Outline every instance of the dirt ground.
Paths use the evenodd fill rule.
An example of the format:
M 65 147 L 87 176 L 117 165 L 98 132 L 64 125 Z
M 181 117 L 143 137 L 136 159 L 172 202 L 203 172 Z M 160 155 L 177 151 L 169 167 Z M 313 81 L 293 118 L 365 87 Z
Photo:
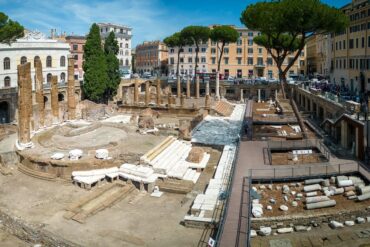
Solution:
M 300 165 L 314 163 L 318 163 L 327 162 L 327 160 L 324 155 L 321 154 L 321 153 L 314 149 L 312 154 L 306 154 L 298 155 L 298 161 L 293 161 L 292 159 L 293 155 L 292 152 L 274 152 L 271 154 L 272 158 L 272 165 Z
M 335 207 L 325 208 L 320 209 L 308 210 L 304 209 L 304 200 L 298 201 L 298 206 L 294 208 L 291 204 L 295 197 L 287 193 L 288 201 L 284 201 L 284 195 L 281 189 L 277 191 L 276 186 L 282 187 L 284 183 L 277 183 L 273 183 L 273 190 L 269 190 L 266 183 L 266 187 L 261 194 L 260 202 L 264 207 L 263 213 L 263 217 L 271 217 L 282 216 L 286 215 L 293 216 L 312 214 L 319 214 L 323 213 L 328 214 L 332 213 L 335 214 L 349 210 L 357 210 L 366 209 L 370 204 L 370 200 L 362 202 L 357 202 L 353 200 L 349 200 L 343 195 L 338 195 L 330 196 L 330 198 L 336 200 L 337 205 Z M 290 187 L 290 191 L 296 191 L 297 193 L 301 193 L 306 194 L 303 192 L 303 182 L 302 185 L 298 187 Z M 289 210 L 285 212 L 278 209 L 282 205 L 288 206 Z M 276 200 L 276 204 L 272 204 L 268 201 L 272 198 Z M 272 206 L 272 211 L 267 210 L 265 206 L 270 205 Z M 256 184 L 254 185 L 260 192 L 259 186 L 262 184 Z M 321 192 L 318 192 L 318 195 L 325 195 Z M 289 185 L 289 183 L 285 183 L 286 184 Z
M 30 244 L 26 242 L 21 240 L 14 236 L 6 232 L 0 224 L 0 246 L 3 247 L 26 247 L 30 246 Z

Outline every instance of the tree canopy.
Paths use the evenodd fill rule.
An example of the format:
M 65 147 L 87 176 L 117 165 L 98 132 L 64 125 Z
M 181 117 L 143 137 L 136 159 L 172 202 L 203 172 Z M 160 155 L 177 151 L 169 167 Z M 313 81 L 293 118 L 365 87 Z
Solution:
M 0 43 L 8 43 L 8 44 L 14 41 L 18 38 L 20 38 L 24 36 L 24 27 L 17 22 L 10 19 L 9 19 L 7 15 L 2 12 L 0 12 Z
M 320 0 L 281 0 L 279 1 L 267 1 L 249 5 L 241 14 L 241 22 L 247 27 L 252 30 L 257 30 L 261 32 L 261 36 L 255 37 L 254 42 L 266 48 L 276 63 L 279 70 L 279 78 L 281 82 L 283 96 L 285 97 L 284 85 L 286 74 L 298 58 L 305 45 L 307 38 L 314 35 L 321 34 L 325 34 L 333 32 L 339 32 L 345 29 L 349 23 L 348 17 L 339 10 L 322 3 Z M 283 64 L 288 55 L 294 56 L 284 69 Z
M 191 40 L 193 45 L 197 46 L 196 47 L 195 69 L 195 73 L 197 72 L 198 64 L 199 45 L 202 43 L 208 42 L 208 40 L 210 36 L 210 30 L 208 27 L 202 26 L 189 26 L 184 28 L 181 32 L 181 36 L 185 38 L 187 40 Z
M 83 68 L 85 73 L 84 78 L 83 90 L 86 98 L 96 102 L 104 102 L 105 98 L 104 98 L 106 91 L 107 87 L 107 83 L 109 79 L 107 73 L 107 64 L 105 55 L 102 47 L 100 34 L 100 30 L 97 24 L 94 23 L 91 27 L 86 39 L 86 43 L 84 47 L 84 52 L 85 60 L 83 64 Z
M 168 47 L 173 48 L 177 47 L 178 49 L 177 68 L 176 73 L 178 77 L 179 74 L 179 65 L 180 55 L 183 50 L 183 47 L 192 44 L 192 41 L 189 39 L 183 36 L 180 32 L 177 32 L 166 38 L 165 37 L 164 42 Z
M 217 48 L 219 49 L 218 64 L 218 71 L 220 71 L 220 69 L 221 61 L 226 43 L 236 43 L 239 37 L 239 33 L 233 27 L 225 25 L 221 25 L 223 26 L 216 26 L 211 29 L 210 33 L 210 37 L 212 41 L 217 42 Z M 221 47 L 219 47 L 219 43 L 221 43 Z
M 120 80 L 119 62 L 118 58 L 115 56 L 119 53 L 119 48 L 117 40 L 116 40 L 114 32 L 112 31 L 105 40 L 104 47 L 104 51 L 106 59 L 107 69 L 107 73 L 108 79 L 106 87 L 106 100 L 110 99 L 116 94 L 118 85 L 119 85 L 121 78 Z

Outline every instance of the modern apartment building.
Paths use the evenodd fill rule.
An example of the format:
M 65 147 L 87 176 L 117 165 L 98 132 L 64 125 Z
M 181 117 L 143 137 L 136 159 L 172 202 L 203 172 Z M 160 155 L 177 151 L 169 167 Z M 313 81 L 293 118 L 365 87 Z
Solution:
M 86 37 L 84 36 L 76 36 L 70 35 L 72 36 L 66 36 L 65 38 L 66 42 L 70 45 L 70 50 L 71 54 L 74 58 L 75 62 L 74 67 L 74 76 L 75 80 L 83 81 L 83 77 L 84 73 L 83 69 L 84 53 L 84 46 L 86 42 Z
M 235 27 L 240 36 L 237 42 L 225 45 L 223 57 L 221 61 L 220 73 L 226 77 L 231 76 L 241 78 L 253 78 L 262 77 L 279 79 L 279 75 L 278 70 L 274 61 L 265 48 L 258 45 L 253 42 L 253 38 L 261 33 L 260 32 L 242 28 Z M 217 68 L 217 62 L 220 50 L 217 48 L 217 44 L 210 40 L 206 43 L 201 45 L 199 53 L 199 65 L 198 70 L 201 72 L 216 72 Z M 191 46 L 189 47 L 185 47 L 180 59 L 180 74 L 194 74 L 195 50 L 195 46 Z M 304 51 L 288 72 L 287 76 L 295 74 L 305 74 L 305 62 Z M 173 49 L 169 49 L 169 54 L 170 74 L 176 74 L 177 53 L 177 48 Z M 290 55 L 284 64 L 287 65 L 290 59 L 293 59 L 294 55 Z
M 136 51 L 135 49 L 136 54 L 135 67 L 137 72 L 141 74 L 148 72 L 152 74 L 164 74 L 167 72 L 168 58 L 168 51 L 167 46 L 163 42 L 159 41 L 153 41 L 151 42 L 144 42 L 141 44 L 136 46 Z
M 132 28 L 123 25 L 119 25 L 108 23 L 98 23 L 97 25 L 99 26 L 102 39 L 104 42 L 105 38 L 109 35 L 109 33 L 113 31 L 115 33 L 116 39 L 118 42 L 119 48 L 119 52 L 117 56 L 118 60 L 119 60 L 120 70 L 127 71 L 131 71 L 132 67 L 131 60 L 132 62 L 131 48 L 132 32 Z
M 353 93 L 361 95 L 361 92 L 368 93 L 370 90 L 370 1 L 366 0 L 351 0 L 353 1 L 340 9 L 350 18 L 350 26 L 344 31 L 340 33 L 331 34 L 331 60 L 330 73 L 331 81 L 339 85 L 346 86 Z

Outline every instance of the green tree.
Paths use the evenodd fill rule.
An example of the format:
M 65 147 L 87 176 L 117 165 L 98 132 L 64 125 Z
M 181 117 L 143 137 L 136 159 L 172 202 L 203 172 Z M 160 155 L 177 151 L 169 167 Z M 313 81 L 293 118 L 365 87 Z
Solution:
M 114 32 L 112 31 L 105 40 L 104 47 L 104 51 L 106 59 L 107 69 L 107 73 L 108 79 L 106 87 L 106 100 L 110 99 L 116 94 L 118 85 L 119 85 L 121 78 L 120 80 L 119 62 L 118 58 L 115 56 L 119 53 L 119 48 L 117 40 L 116 40 Z
M 24 36 L 24 27 L 17 22 L 10 19 L 9 19 L 7 15 L 2 12 L 0 12 L 0 43 L 7 43 L 9 44 L 19 38 Z
M 224 52 L 224 48 L 227 43 L 236 43 L 239 37 L 239 33 L 233 27 L 225 25 L 222 26 L 215 26 L 210 32 L 210 36 L 211 40 L 217 43 L 217 47 L 219 51 L 218 64 L 218 70 L 216 71 L 220 71 L 221 60 Z M 221 47 L 219 47 L 219 44 L 221 44 Z
M 283 96 L 285 98 L 284 84 L 286 83 L 286 74 L 299 57 L 305 45 L 307 38 L 319 34 L 324 34 L 334 32 L 339 32 L 345 29 L 349 23 L 348 17 L 339 10 L 322 3 L 320 0 L 282 0 L 278 1 L 267 1 L 249 5 L 241 14 L 241 22 L 250 29 L 260 31 L 261 35 L 254 38 L 254 42 L 266 48 L 276 63 L 279 71 L 279 75 Z M 293 59 L 290 60 L 284 69 L 283 64 L 287 57 L 293 55 Z
M 102 46 L 100 34 L 100 30 L 97 24 L 94 23 L 91 27 L 88 35 L 86 39 L 86 43 L 84 47 L 84 52 L 85 60 L 83 64 L 83 68 L 85 73 L 84 78 L 83 90 L 86 98 L 96 102 L 104 102 L 105 98 L 104 98 L 106 91 L 107 87 L 107 83 L 109 79 L 107 75 L 107 65 L 106 60 Z
M 199 47 L 201 43 L 207 43 L 210 36 L 210 30 L 208 27 L 200 26 L 187 26 L 189 27 L 186 27 L 181 31 L 181 35 L 186 39 L 191 40 L 192 42 L 196 47 L 195 69 L 195 74 L 198 70 L 198 61 Z
M 183 51 L 183 47 L 192 44 L 192 41 L 183 36 L 180 32 L 177 32 L 166 38 L 165 37 L 164 42 L 168 47 L 173 48 L 178 48 L 177 57 L 177 64 L 176 75 L 179 76 L 179 68 L 180 56 Z

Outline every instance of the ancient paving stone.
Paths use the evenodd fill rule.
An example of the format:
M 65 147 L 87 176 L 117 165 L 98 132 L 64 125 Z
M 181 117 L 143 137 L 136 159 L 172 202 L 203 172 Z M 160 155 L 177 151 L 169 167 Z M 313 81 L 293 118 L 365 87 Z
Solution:
M 68 107 L 68 119 L 71 120 L 75 119 L 76 118 L 75 113 L 76 115 L 76 106 L 75 89 L 74 70 L 74 59 L 71 57 L 69 57 L 68 60 L 68 87 L 67 91 L 68 97 L 68 103 L 67 101 Z
M 306 247 L 312 247 L 311 241 L 307 238 L 302 238 L 300 242 L 300 245 L 297 246 Z
M 270 247 L 292 247 L 291 241 L 288 239 L 273 239 L 275 240 L 270 240 Z
M 332 235 L 327 235 L 326 237 L 330 244 L 336 244 L 341 242 L 341 239 L 339 239 L 337 234 L 330 234 Z
M 320 238 L 316 236 L 310 236 L 309 239 L 311 243 L 312 246 L 315 247 L 323 246 L 323 240 Z
M 338 234 L 338 237 L 343 241 L 347 241 L 355 238 L 355 236 L 353 232 L 344 232 L 340 234 Z

